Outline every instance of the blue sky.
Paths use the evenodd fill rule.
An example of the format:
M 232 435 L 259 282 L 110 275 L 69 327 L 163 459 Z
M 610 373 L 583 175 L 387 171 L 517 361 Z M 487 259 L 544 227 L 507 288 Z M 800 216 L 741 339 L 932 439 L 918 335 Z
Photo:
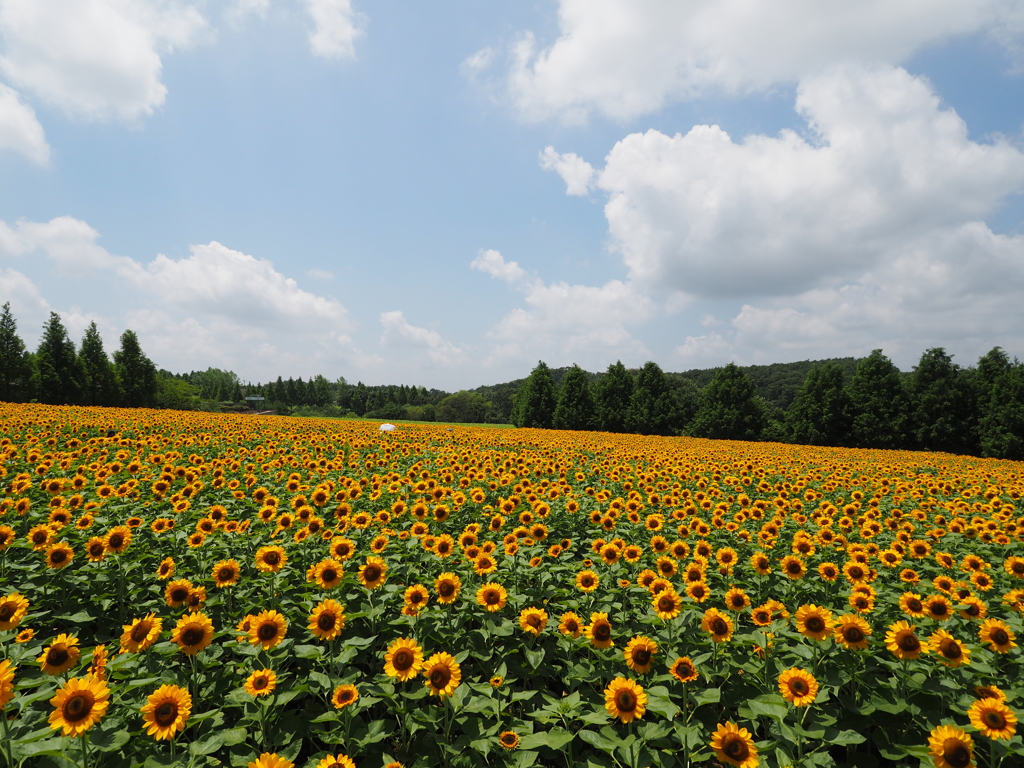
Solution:
M 1024 4 L 1003 0 L 866 2 L 839 6 L 799 0 L 755 6 L 736 0 L 684 4 L 662 0 L 564 0 L 560 2 L 405 4 L 359 0 L 0 0 L 0 301 L 10 301 L 25 341 L 33 348 L 50 310 L 60 312 L 75 339 L 95 320 L 112 352 L 123 329 L 133 328 L 157 365 L 176 371 L 222 367 L 252 381 L 302 375 L 458 389 L 525 376 L 537 361 L 601 370 L 619 358 L 631 366 L 653 359 L 667 370 L 865 354 L 880 346 L 905 370 L 929 347 L 944 346 L 965 366 L 995 345 L 1024 358 Z

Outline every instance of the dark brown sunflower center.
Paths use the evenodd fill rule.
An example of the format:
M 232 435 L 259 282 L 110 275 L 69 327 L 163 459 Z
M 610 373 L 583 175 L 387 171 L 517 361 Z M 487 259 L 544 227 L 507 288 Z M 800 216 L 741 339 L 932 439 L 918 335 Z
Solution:
M 652 656 L 652 652 L 646 648 L 641 648 L 633 650 L 633 662 L 639 666 L 645 666 L 650 663 Z
M 744 762 L 749 756 L 749 748 L 745 740 L 739 734 L 728 734 L 723 740 L 722 751 L 731 759 L 739 763 Z
M 268 641 L 273 639 L 277 636 L 278 630 L 277 625 L 273 623 L 262 623 L 257 629 L 257 637 L 262 641 Z
M 729 630 L 728 625 L 722 618 L 717 617 L 710 622 L 710 627 L 714 635 L 723 635 L 728 634 Z
M 581 577 L 581 585 L 584 587 L 589 587 L 593 585 L 594 581 L 592 577 L 588 576 Z
M 579 629 L 579 623 L 572 619 L 570 619 L 565 622 L 564 627 L 566 631 L 570 633 L 576 633 Z
M 102 554 L 105 548 L 103 544 L 98 542 L 93 544 L 89 546 L 89 555 L 96 557 Z
M 429 678 L 432 687 L 439 690 L 445 688 L 451 680 L 451 672 L 446 666 L 438 666 L 430 671 Z
M 188 596 L 189 592 L 187 588 L 181 587 L 177 587 L 171 591 L 171 597 L 172 601 L 177 602 L 183 602 Z
M 809 690 L 807 683 L 803 679 L 797 678 L 790 681 L 789 686 L 791 692 L 797 696 L 803 696 L 807 694 Z
M 541 621 L 539 616 L 535 614 L 532 614 L 527 617 L 526 622 L 530 627 L 539 628 L 541 625 Z
M 946 659 L 955 659 L 960 658 L 963 654 L 960 645 L 954 640 L 948 638 L 941 641 L 939 645 L 940 652 Z
M 399 671 L 405 671 L 411 668 L 414 662 L 414 654 L 406 648 L 397 650 L 392 659 L 392 665 Z
M 229 567 L 223 567 L 218 572 L 218 580 L 223 581 L 229 581 L 235 578 L 235 573 L 233 569 Z
M 942 602 L 936 602 L 931 604 L 931 612 L 935 615 L 941 616 L 948 614 L 948 608 L 946 604 Z
M 990 710 L 982 715 L 982 719 L 987 726 L 992 730 L 1003 730 L 1007 724 L 1006 718 L 1000 713 L 996 711 Z
M 70 655 L 66 649 L 62 648 L 51 648 L 48 652 L 46 658 L 46 662 L 49 666 L 58 667 L 66 663 Z
M 264 562 L 268 565 L 274 566 L 280 563 L 280 554 L 274 551 L 264 553 Z
M 907 602 L 907 607 L 909 611 L 914 612 L 920 612 L 924 609 L 922 604 L 919 600 L 911 598 Z
M 518 740 L 517 736 L 514 734 L 506 733 L 501 736 L 502 743 L 507 746 L 514 746 Z
M 205 633 L 201 627 L 190 627 L 181 632 L 181 640 L 183 644 L 190 647 L 197 645 L 202 642 Z
M 142 621 L 131 629 L 129 635 L 132 640 L 137 643 L 142 642 L 147 636 L 150 630 L 151 624 L 147 621 Z
M 802 570 L 802 565 L 798 562 L 790 562 L 787 566 L 787 572 L 793 574 L 799 574 Z
M 176 703 L 172 701 L 165 701 L 155 708 L 153 712 L 154 721 L 161 727 L 166 727 L 172 724 L 177 719 L 178 711 L 178 707 Z
M 497 605 L 500 601 L 500 593 L 495 590 L 489 590 L 484 593 L 484 600 L 485 604 L 490 605 Z
M 350 552 L 350 547 L 346 544 L 341 544 L 335 547 L 335 551 L 336 555 L 343 558 L 347 556 Z
M 637 705 L 637 698 L 633 692 L 629 690 L 620 690 L 616 695 L 615 702 L 618 709 L 622 712 L 631 712 L 635 710 Z
M 0 621 L 6 622 L 12 619 L 15 612 L 15 606 L 9 603 L 0 605 Z
M 825 630 L 825 623 L 822 617 L 818 616 L 811 616 L 806 620 L 805 625 L 809 632 L 819 633 Z
M 865 636 L 862 630 L 856 626 L 848 626 L 843 629 L 843 636 L 846 642 L 853 644 L 862 642 Z
M 1009 637 L 1007 632 L 1001 628 L 995 628 L 990 633 L 990 637 L 993 642 L 998 645 L 1005 645 L 1009 643 Z
M 343 704 L 348 703 L 353 700 L 353 696 L 351 691 L 346 689 L 340 692 L 338 698 L 339 702 Z
M 897 644 L 900 649 L 905 652 L 917 652 L 920 648 L 920 643 L 917 637 L 912 633 L 905 633 L 897 639 Z
M 685 678 L 692 677 L 695 673 L 695 671 L 691 665 L 685 663 L 678 665 L 677 671 L 680 677 Z
M 252 687 L 257 690 L 262 690 L 268 687 L 269 683 L 269 679 L 265 676 L 260 675 L 255 678 L 252 683 Z
M 364 578 L 369 582 L 374 582 L 380 579 L 381 575 L 380 567 L 376 565 L 366 565 L 364 572 Z
M 596 625 L 593 629 L 593 634 L 594 638 L 600 641 L 604 641 L 610 638 L 611 629 L 609 624 L 602 623 Z
M 954 768 L 965 768 L 971 764 L 972 755 L 969 747 L 965 744 L 957 739 L 947 739 L 943 747 L 943 757 L 948 764 Z
M 675 607 L 675 600 L 670 596 L 666 595 L 659 598 L 658 605 L 659 610 L 663 612 L 671 612 Z
M 45 532 L 38 532 L 32 535 L 32 540 L 34 544 L 39 544 L 44 543 L 47 539 L 49 535 Z
M 336 626 L 336 617 L 331 612 L 322 612 L 317 620 L 317 625 L 320 630 L 325 631 L 330 631 Z
M 329 567 L 323 569 L 321 573 L 321 577 L 324 582 L 329 583 L 335 581 L 338 577 L 338 572 L 334 569 Z
M 439 595 L 446 598 L 452 596 L 455 591 L 454 583 L 447 581 L 443 581 L 438 585 L 437 590 Z
M 448 542 L 444 541 L 440 541 L 437 546 L 437 551 L 443 554 L 449 552 L 451 548 Z M 488 562 L 485 558 L 482 562 L 489 566 L 489 561 Z
M 91 692 L 85 691 L 78 691 L 67 698 L 62 707 L 62 715 L 65 720 L 71 722 L 80 722 L 90 715 L 95 700 Z
M 115 549 L 119 548 L 123 545 L 124 541 L 124 536 L 121 534 L 115 534 L 110 537 L 109 544 L 110 548 Z

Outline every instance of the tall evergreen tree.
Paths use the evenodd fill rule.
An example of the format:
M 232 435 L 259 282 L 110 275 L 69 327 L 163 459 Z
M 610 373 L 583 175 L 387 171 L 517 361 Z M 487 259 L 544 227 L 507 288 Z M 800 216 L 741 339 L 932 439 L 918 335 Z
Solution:
M 693 435 L 699 437 L 753 441 L 759 438 L 766 423 L 763 407 L 757 398 L 755 386 L 739 367 L 731 363 L 717 371 L 714 378 L 704 390 L 700 409 L 687 430 Z
M 82 400 L 83 404 L 97 406 L 114 406 L 119 404 L 121 398 L 117 380 L 113 366 L 104 348 L 102 339 L 95 322 L 91 322 L 83 337 L 79 352 L 79 359 L 83 375 Z
M 656 363 L 648 361 L 637 374 L 626 415 L 625 426 L 629 432 L 647 435 L 672 435 L 676 416 L 674 398 L 665 374 Z
M 850 399 L 844 388 L 843 371 L 835 362 L 812 367 L 797 394 L 786 416 L 786 437 L 793 442 L 806 445 L 842 446 L 849 443 L 852 423 Z
M 594 403 L 591 394 L 587 374 L 579 366 L 574 364 L 565 375 L 558 395 L 553 417 L 553 425 L 554 429 L 587 430 L 592 429 L 595 421 Z
M 52 311 L 45 327 L 36 356 L 38 375 L 38 398 L 40 402 L 50 404 L 76 404 L 80 402 L 83 375 L 75 348 L 58 314 Z
M 864 448 L 898 449 L 908 446 L 910 425 L 909 418 L 909 406 L 900 372 L 879 348 L 860 361 L 848 387 L 853 416 L 852 436 L 854 446 Z
M 511 421 L 516 427 L 537 428 L 551 428 L 557 400 L 556 390 L 550 369 L 542 360 L 537 365 L 517 393 Z
M 22 340 L 18 334 L 16 322 L 10 310 L 10 303 L 6 302 L 0 315 L 0 401 L 11 402 L 23 402 L 31 398 L 30 387 L 32 369 L 29 355 Z
M 129 329 L 124 331 L 120 338 L 120 347 L 114 354 L 115 369 L 123 394 L 123 404 L 128 407 L 148 407 L 154 404 L 157 387 L 156 368 L 150 359 L 144 354 L 135 332 Z
M 626 419 L 632 396 L 634 385 L 634 377 L 619 360 L 615 364 L 609 365 L 607 372 L 593 383 L 593 396 L 597 420 L 597 429 L 608 432 L 626 432 Z
M 943 348 L 933 348 L 924 352 L 911 377 L 909 389 L 915 447 L 953 453 L 971 453 L 976 447 L 973 440 L 976 418 L 973 394 L 968 378 Z
M 981 403 L 978 433 L 981 455 L 988 457 L 1017 460 L 1024 460 L 1024 365 L 1015 361 L 996 376 L 990 388 L 987 402 Z

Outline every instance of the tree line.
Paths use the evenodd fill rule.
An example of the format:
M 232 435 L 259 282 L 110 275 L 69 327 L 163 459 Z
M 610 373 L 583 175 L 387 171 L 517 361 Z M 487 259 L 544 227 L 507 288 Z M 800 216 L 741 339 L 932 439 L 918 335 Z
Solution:
M 765 399 L 742 369 L 731 363 L 717 370 L 703 389 L 688 378 L 666 375 L 654 361 L 634 372 L 617 362 L 598 378 L 573 365 L 557 388 L 550 369 L 542 360 L 516 392 L 510 417 L 515 426 L 701 437 L 752 441 L 761 440 L 841 447 L 924 450 L 1024 460 L 1024 365 L 997 346 L 981 358 L 976 367 L 960 368 L 943 348 L 928 349 L 910 374 L 904 374 L 878 349 L 859 361 L 848 378 L 839 362 L 825 362 L 811 367 L 786 411 Z

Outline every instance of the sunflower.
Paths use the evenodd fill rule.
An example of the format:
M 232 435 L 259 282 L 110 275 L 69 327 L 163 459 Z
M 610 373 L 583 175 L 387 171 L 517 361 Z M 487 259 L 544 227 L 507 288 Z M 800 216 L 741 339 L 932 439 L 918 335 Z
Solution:
M 595 591 L 599 587 L 600 580 L 597 574 L 593 571 L 588 569 L 578 573 L 575 579 L 575 583 L 578 589 L 585 593 L 590 593 Z
M 76 635 L 59 634 L 36 660 L 40 663 L 42 673 L 49 675 L 59 675 L 73 667 L 78 661 L 80 656 L 79 641 Z
M 104 542 L 108 551 L 117 554 L 123 553 L 131 543 L 133 534 L 132 529 L 127 526 L 116 526 L 110 530 L 104 538 Z
M 771 571 L 771 561 L 765 553 L 759 551 L 750 557 L 750 564 L 759 575 L 768 575 Z
M 990 739 L 1007 740 L 1012 739 L 1016 731 L 1017 719 L 1016 715 L 1006 704 L 1003 700 L 992 698 L 976 700 L 970 707 L 967 713 L 973 726 Z
M 649 638 L 642 636 L 635 636 L 626 646 L 624 650 L 624 658 L 628 667 L 639 674 L 644 674 L 650 671 L 653 666 L 653 659 L 658 650 L 658 644 Z
M 728 615 L 714 608 L 709 608 L 704 614 L 701 623 L 701 628 L 710 635 L 715 642 L 725 642 L 730 641 L 734 627 L 732 620 Z
M 164 593 L 165 601 L 168 606 L 177 608 L 185 604 L 190 594 L 194 590 L 194 586 L 188 579 L 178 579 L 169 582 L 165 588 Z
M 53 532 L 47 525 L 35 525 L 28 533 L 26 537 L 29 542 L 35 551 L 44 551 L 52 541 L 54 534 Z
M 166 557 L 160 563 L 157 570 L 156 575 L 159 580 L 165 580 L 173 576 L 176 568 L 176 563 L 172 557 Z
M 326 558 L 312 567 L 313 579 L 321 589 L 331 589 L 337 586 L 341 583 L 344 572 L 342 565 L 337 561 L 331 558 Z
M 992 651 L 1005 654 L 1018 645 L 1014 642 L 1016 635 L 1005 622 L 994 618 L 985 620 L 979 628 L 979 637 L 982 643 L 987 643 Z
M 608 648 L 614 645 L 612 638 L 612 626 L 607 613 L 594 612 L 591 616 L 591 622 L 586 628 L 585 632 L 591 644 L 599 648 Z
M 315 768 L 356 768 L 355 764 L 352 759 L 345 755 L 340 753 L 337 755 L 327 755 L 317 764 Z M 397 765 L 401 768 L 402 765 L 393 763 L 392 765 Z
M 336 687 L 332 695 L 332 704 L 336 709 L 341 710 L 357 701 L 359 697 L 358 690 L 355 685 L 349 684 L 342 684 Z
M 203 612 L 191 612 L 180 617 L 172 634 L 171 641 L 177 644 L 180 650 L 187 655 L 195 655 L 212 643 L 214 632 L 214 628 L 211 620 Z
M 643 717 L 646 711 L 647 696 L 642 687 L 634 681 L 620 677 L 616 677 L 605 690 L 605 708 L 612 717 L 617 717 L 624 724 Z
M 538 636 L 542 633 L 546 626 L 549 618 L 547 612 L 542 609 L 536 608 L 526 608 L 521 611 L 519 619 L 520 626 L 524 631 Z
M 237 584 L 240 577 L 240 564 L 234 559 L 223 560 L 214 565 L 211 573 L 211 577 L 219 589 Z
M 375 589 L 383 585 L 387 569 L 387 564 L 383 559 L 373 556 L 368 556 L 365 564 L 359 567 L 358 577 L 363 586 L 370 590 Z
M 275 545 L 269 545 L 258 548 L 255 558 L 255 564 L 257 569 L 262 572 L 277 573 L 283 568 L 288 559 L 287 555 L 282 547 Z
M 688 657 L 678 657 L 672 664 L 669 669 L 670 674 L 678 680 L 683 683 L 691 682 L 697 679 L 699 675 L 692 660 Z
M 753 608 L 751 614 L 751 619 L 754 624 L 759 627 L 768 626 L 772 621 L 772 611 L 770 607 L 766 605 L 763 605 Z
M 20 630 L 15 637 L 15 643 L 21 644 L 29 642 L 35 637 L 35 630 L 31 628 L 25 628 Z
M 8 660 L 0 661 L 0 710 L 4 709 L 6 705 L 14 698 L 14 689 L 13 685 L 14 675 L 17 668 Z
M 953 605 L 949 598 L 940 594 L 931 596 L 924 601 L 924 607 L 928 616 L 934 620 L 941 621 L 945 621 L 949 619 L 953 616 Z
M 489 683 L 494 689 L 501 688 L 504 684 L 504 677 L 499 675 L 495 675 L 489 679 Z
M 749 606 L 751 601 L 743 589 L 734 587 L 726 591 L 725 600 L 726 608 L 731 611 L 738 612 L 742 611 Z
M 943 630 L 937 630 L 928 640 L 929 649 L 938 655 L 940 661 L 950 667 L 958 667 L 964 664 L 969 664 L 971 652 L 969 648 L 947 632 Z
M 928 744 L 930 753 L 937 768 L 976 768 L 973 759 L 973 740 L 966 732 L 954 726 L 938 726 L 930 732 Z
M 253 697 L 267 696 L 275 690 L 277 682 L 277 678 L 276 673 L 269 669 L 263 669 L 259 670 L 254 670 L 248 677 L 243 686 L 245 691 Z
M 249 642 L 253 645 L 259 645 L 265 650 L 275 647 L 283 640 L 287 632 L 288 623 L 285 617 L 274 609 L 260 613 L 253 617 L 249 630 Z
M 416 677 L 423 666 L 423 650 L 413 638 L 400 638 L 390 644 L 385 654 L 385 674 L 404 682 Z
M 29 600 L 17 592 L 15 592 L 0 599 L 0 631 L 15 629 L 26 615 L 29 605 Z
M 46 564 L 48 568 L 60 570 L 71 564 L 74 556 L 74 550 L 64 542 L 59 542 L 54 544 L 49 545 L 46 550 Z
M 309 617 L 308 629 L 318 640 L 330 641 L 338 637 L 345 627 L 346 618 L 343 605 L 332 599 L 327 599 L 318 604 Z
M 197 532 L 190 535 L 187 539 L 188 546 L 193 549 L 201 547 L 204 542 L 206 537 L 203 533 Z
M 90 676 L 79 678 L 71 678 L 49 702 L 54 708 L 48 719 L 52 730 L 60 729 L 64 736 L 76 737 L 82 735 L 96 724 L 105 714 L 109 705 L 110 691 L 105 681 L 97 680 Z
M 519 735 L 511 731 L 505 731 L 499 735 L 498 740 L 501 746 L 505 749 L 510 751 L 516 749 L 520 743 L 520 739 Z
M 740 728 L 731 721 L 723 724 L 719 724 L 713 734 L 710 745 L 715 752 L 718 759 L 737 768 L 756 768 L 759 764 L 756 747 L 753 741 L 752 736 L 745 728 Z
M 983 686 L 979 685 L 974 687 L 973 691 L 974 695 L 980 699 L 986 699 L 990 698 L 994 699 L 998 699 L 1002 701 L 1006 701 L 1006 695 L 1004 691 L 998 687 L 993 685 Z
M 852 614 L 847 614 L 839 617 L 833 632 L 833 636 L 836 642 L 851 650 L 855 649 L 862 650 L 868 647 L 868 638 L 872 633 L 872 628 L 862 617 Z
M 703 581 L 696 581 L 688 584 L 686 590 L 688 597 L 700 604 L 710 598 L 711 594 L 711 590 L 708 584 Z
M 886 636 L 886 648 L 902 660 L 917 659 L 922 652 L 928 650 L 920 641 L 914 632 L 915 627 L 904 621 L 898 621 L 889 626 Z
M 164 684 L 147 697 L 147 702 L 141 709 L 147 734 L 158 740 L 170 739 L 185 728 L 185 724 L 191 712 L 192 698 L 186 689 L 178 686 Z
M 793 555 L 790 555 L 783 558 L 780 563 L 783 573 L 789 578 L 793 580 L 801 579 L 805 575 L 807 570 L 806 565 L 801 558 Z
M 294 763 L 290 760 L 275 753 L 264 753 L 256 760 L 248 763 L 247 768 L 294 768 Z
M 783 671 L 779 676 L 778 681 L 779 689 L 785 699 L 796 707 L 803 707 L 812 704 L 816 699 L 819 687 L 817 681 L 811 673 L 799 668 L 791 668 Z
M 819 641 L 827 639 L 831 632 L 835 622 L 831 611 L 812 604 L 805 604 L 798 608 L 795 615 L 795 622 L 798 632 L 804 636 Z
M 682 600 L 673 588 L 668 588 L 660 592 L 652 597 L 652 605 L 658 617 L 665 621 L 674 619 L 680 615 L 682 608 Z
M 501 584 L 493 582 L 489 582 L 481 586 L 477 592 L 476 598 L 476 602 L 490 612 L 495 612 L 501 609 L 506 605 L 507 599 L 507 592 Z
M 88 539 L 85 546 L 86 557 L 91 562 L 101 562 L 107 555 L 107 550 L 104 541 L 102 537 L 95 536 Z
M 434 584 L 439 603 L 446 605 L 454 603 L 457 599 L 460 593 L 461 587 L 461 580 L 457 574 L 450 572 L 445 572 L 436 578 Z
M 961 599 L 961 608 L 959 611 L 960 616 L 966 619 L 973 620 L 983 620 L 987 614 L 987 604 L 980 598 L 973 596 L 968 596 Z
M 452 694 L 461 682 L 461 669 L 454 657 L 446 653 L 436 653 L 424 662 L 423 673 L 426 680 L 425 685 L 432 695 L 444 696 Z
M 575 612 L 565 612 L 560 617 L 558 629 L 564 636 L 578 637 L 582 634 L 584 629 L 582 619 Z

